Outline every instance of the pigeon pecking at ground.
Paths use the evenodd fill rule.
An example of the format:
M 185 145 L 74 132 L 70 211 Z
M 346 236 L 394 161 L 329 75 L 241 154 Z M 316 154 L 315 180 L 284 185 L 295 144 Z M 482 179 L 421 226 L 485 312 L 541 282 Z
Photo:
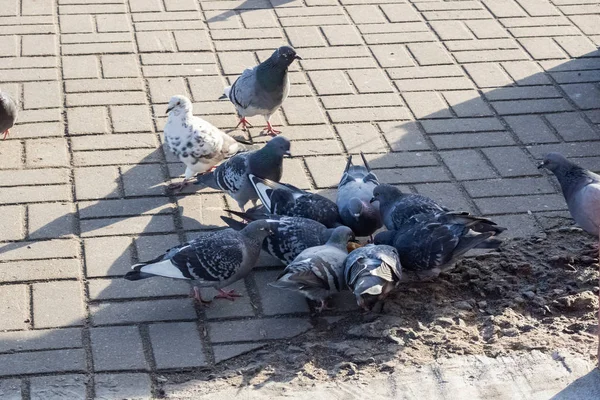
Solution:
M 289 79 L 287 74 L 288 68 L 294 60 L 301 60 L 301 57 L 297 55 L 294 49 L 288 46 L 282 46 L 274 51 L 270 57 L 257 66 L 246 69 L 230 87 L 225 88 L 224 94 L 221 99 L 228 98 L 234 105 L 240 120 L 236 128 L 241 124 L 244 130 L 251 126 L 245 118 L 260 115 L 264 116 L 267 124 L 266 132 L 271 135 L 282 133 L 274 129 L 270 122 L 271 115 L 276 112 L 288 95 L 290 87 Z
M 466 218 L 460 214 L 447 213 L 442 219 L 433 215 L 426 216 L 422 215 L 407 220 L 398 230 L 386 231 L 379 233 L 375 236 L 374 243 L 393 246 L 398 252 L 402 267 L 407 270 L 415 271 L 419 279 L 435 278 L 441 272 L 451 267 L 457 259 L 471 249 L 475 248 L 490 239 L 496 233 L 492 231 L 476 234 L 472 234 L 472 226 L 479 223 L 479 219 Z M 483 247 L 488 248 L 495 246 L 488 243 Z M 496 240 L 495 244 L 496 248 L 501 242 Z
M 304 191 L 292 185 L 280 183 L 276 182 L 256 176 L 250 176 L 250 180 L 264 207 L 249 210 L 250 215 L 257 211 L 262 213 L 266 211 L 271 214 L 300 217 L 311 219 L 319 222 L 329 228 L 333 228 L 342 225 L 337 205 L 332 201 L 321 195 Z
M 454 212 L 438 204 L 432 199 L 422 195 L 407 193 L 403 193 L 397 188 L 388 184 L 381 184 L 374 189 L 371 203 L 375 202 L 379 202 L 379 210 L 385 227 L 389 230 L 396 230 L 401 228 L 411 219 L 418 217 L 428 220 L 432 218 L 439 218 L 441 223 L 446 223 L 449 216 L 460 216 L 469 223 L 470 229 L 476 232 L 482 233 L 490 231 L 495 234 L 499 234 L 507 229 L 499 226 L 491 220 L 484 218 L 472 216 L 467 212 Z M 476 220 L 480 222 L 474 222 L 470 220 Z
M 577 224 L 587 232 L 595 236 L 600 236 L 600 175 L 594 173 L 581 167 L 570 161 L 560 154 L 556 153 L 548 153 L 538 167 L 550 170 L 556 177 L 560 185 L 571 215 Z M 599 345 L 597 355 L 600 361 L 600 309 L 598 313 L 599 323 L 598 335 L 599 341 Z
M 133 281 L 158 276 L 191 280 L 200 287 L 213 287 L 219 290 L 217 297 L 231 300 L 241 296 L 233 291 L 224 291 L 223 288 L 245 277 L 256 264 L 263 241 L 271 232 L 269 222 L 260 220 L 249 224 L 239 232 L 232 229 L 227 229 L 205 234 L 189 242 L 171 249 L 155 259 L 132 266 L 132 270 L 125 275 L 125 279 Z M 194 285 L 194 297 L 203 304 L 210 303 L 201 298 L 198 288 Z
M 324 245 L 309 248 L 300 253 L 285 269 L 275 282 L 269 283 L 270 286 L 300 292 L 310 299 L 321 303 L 316 310 L 320 312 L 327 309 L 326 300 L 330 295 L 341 291 L 346 288 L 344 277 L 344 262 L 347 256 L 347 247 L 348 241 L 354 238 L 352 230 L 344 225 L 335 229 L 330 238 Z
M 397 251 L 394 247 L 387 245 L 374 245 L 371 244 L 357 249 L 351 252 L 346 259 L 344 268 L 345 272 L 345 281 L 350 290 L 355 294 L 358 306 L 368 311 L 372 309 L 376 302 L 384 300 L 391 291 L 397 287 L 401 277 L 401 265 Z
M 165 141 L 171 151 L 186 165 L 186 169 L 183 182 L 170 185 L 169 190 L 181 190 L 189 183 L 189 179 L 194 175 L 208 172 L 224 159 L 232 156 L 243 150 L 243 146 L 234 139 L 203 119 L 193 115 L 191 102 L 187 97 L 179 95 L 171 97 L 167 109 L 168 119 L 164 129 Z
M 283 264 L 287 265 L 293 261 L 300 253 L 308 248 L 322 245 L 326 243 L 331 236 L 333 229 L 327 228 L 322 224 L 316 221 L 307 218 L 283 216 L 257 213 L 251 214 L 225 210 L 232 214 L 240 217 L 246 221 L 263 220 L 268 221 L 273 232 L 263 243 L 263 250 L 274 257 L 280 260 Z M 242 229 L 246 226 L 244 222 L 241 222 L 228 217 L 222 216 L 221 219 L 228 224 L 228 226 L 236 230 Z
M 3 135 L 3 139 L 7 138 L 9 134 L 9 129 L 12 128 L 15 122 L 18 115 L 18 110 L 16 105 L 13 99 L 5 92 L 0 91 L 0 131 Z
M 352 156 L 348 157 L 347 164 L 340 182 L 338 185 L 338 189 L 336 202 L 339 209 L 339 213 L 343 224 L 351 228 L 354 232 L 356 236 L 371 236 L 372 241 L 372 234 L 382 226 L 378 204 L 369 202 L 373 196 L 373 189 L 378 186 L 379 182 L 375 174 L 371 172 L 370 168 L 362 152 L 361 154 L 364 166 L 352 165 Z
M 258 196 L 253 186 L 250 182 L 249 175 L 256 176 L 275 181 L 280 181 L 283 171 L 283 156 L 290 156 L 290 141 L 281 135 L 270 140 L 263 148 L 253 151 L 236 154 L 221 164 L 211 173 L 199 176 L 195 184 L 208 186 L 217 189 L 221 189 L 235 199 L 242 212 L 247 201 L 252 201 L 255 206 Z

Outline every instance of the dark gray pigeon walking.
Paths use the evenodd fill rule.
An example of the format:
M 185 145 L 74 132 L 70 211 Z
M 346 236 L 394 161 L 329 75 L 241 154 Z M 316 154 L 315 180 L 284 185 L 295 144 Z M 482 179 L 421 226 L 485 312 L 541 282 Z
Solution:
M 401 265 L 397 251 L 394 247 L 387 245 L 370 245 L 359 248 L 351 252 L 346 259 L 344 268 L 346 284 L 355 295 L 358 306 L 368 311 L 372 309 L 376 302 L 383 301 L 392 290 L 396 288 L 400 280 L 402 271 Z
M 261 247 L 264 240 L 271 232 L 268 221 L 257 221 L 249 224 L 239 232 L 232 229 L 228 229 L 207 233 L 189 242 L 171 249 L 155 259 L 132 266 L 132 270 L 125 275 L 125 279 L 134 281 L 155 276 L 192 280 L 195 285 L 202 287 L 213 287 L 219 290 L 217 297 L 232 300 L 239 295 L 233 291 L 224 291 L 223 288 L 247 276 L 257 262 Z M 194 286 L 194 298 L 203 303 L 209 303 L 201 298 L 198 288 Z
M 426 220 L 433 218 L 439 218 L 441 223 L 447 223 L 449 215 L 460 216 L 464 219 L 469 219 L 469 225 L 473 231 L 481 233 L 486 232 L 492 232 L 497 235 L 507 229 L 499 226 L 491 220 L 484 218 L 472 216 L 467 212 L 454 212 L 440 205 L 432 199 L 422 195 L 407 193 L 403 193 L 397 188 L 388 184 L 381 184 L 374 188 L 372 202 L 379 202 L 379 210 L 385 227 L 389 230 L 397 230 L 404 226 L 410 219 L 417 217 Z
M 283 171 L 283 157 L 290 155 L 290 141 L 281 135 L 272 139 L 262 148 L 254 151 L 236 154 L 218 166 L 213 172 L 199 176 L 195 184 L 208 186 L 217 189 L 221 189 L 235 199 L 243 212 L 245 205 L 250 200 L 255 206 L 258 196 L 249 179 L 249 175 L 261 177 L 275 181 L 280 181 Z
M 270 223 L 273 234 L 267 237 L 263 244 L 263 250 L 274 257 L 280 260 L 283 264 L 287 265 L 293 261 L 300 253 L 308 248 L 323 245 L 328 241 L 334 229 L 326 228 L 323 224 L 307 218 L 282 216 L 272 214 L 260 213 L 249 214 L 230 210 L 224 210 L 241 218 L 246 221 L 264 220 Z M 226 222 L 228 226 L 236 230 L 242 230 L 246 224 L 228 217 L 222 216 L 221 219 Z
M 270 57 L 257 66 L 245 70 L 230 87 L 225 88 L 223 99 L 228 98 L 234 105 L 240 120 L 236 128 L 241 124 L 244 130 L 251 126 L 245 118 L 260 115 L 264 116 L 267 124 L 266 132 L 271 135 L 282 133 L 274 129 L 270 122 L 271 116 L 278 110 L 289 93 L 290 85 L 287 70 L 294 60 L 301 60 L 301 57 L 297 55 L 294 49 L 288 46 L 282 46 L 274 51 Z
M 250 176 L 250 180 L 256 192 L 268 213 L 279 215 L 291 216 L 307 218 L 321 223 L 329 228 L 333 228 L 342 225 L 337 205 L 332 201 L 318 194 L 308 192 L 300 189 L 292 185 L 280 183 L 257 176 Z M 264 208 L 260 208 L 253 210 L 249 210 L 250 215 L 257 211 L 264 212 Z
M 479 223 L 478 219 L 465 219 L 463 215 L 448 213 L 442 218 L 431 215 L 428 219 L 423 215 L 407 220 L 398 230 L 381 232 L 375 236 L 374 243 L 392 245 L 398 252 L 402 267 L 407 270 L 415 271 L 420 279 L 433 278 L 443 271 L 453 266 L 456 260 L 468 251 L 481 245 L 487 249 L 494 246 L 488 241 L 495 233 L 491 231 L 475 234 L 471 231 L 474 224 Z M 501 241 L 494 241 L 496 247 L 500 245 Z
M 549 153 L 538 167 L 550 170 L 556 177 L 559 182 L 571 215 L 577 224 L 588 233 L 598 236 L 600 225 L 600 176 L 579 166 L 557 153 Z
M 370 236 L 383 225 L 382 223 L 379 211 L 379 204 L 370 202 L 373 196 L 373 189 L 379 185 L 378 177 L 371 170 L 362 152 L 360 152 L 365 167 L 352 164 L 352 156 L 348 157 L 347 164 L 338 187 L 336 203 L 339 209 L 339 213 L 343 224 L 351 228 L 356 236 Z
M 5 92 L 0 91 L 0 131 L 3 135 L 3 139 L 7 138 L 9 134 L 9 129 L 13 127 L 16 121 L 18 114 L 18 110 L 16 104 L 12 98 Z
M 326 309 L 326 300 L 330 295 L 341 291 L 346 288 L 344 277 L 344 262 L 347 256 L 347 249 L 348 241 L 354 238 L 353 233 L 349 227 L 341 226 L 336 228 L 327 243 L 323 245 L 309 248 L 300 253 L 284 270 L 277 280 L 268 285 L 284 289 L 297 291 L 303 294 L 309 299 L 320 302 L 317 312 Z

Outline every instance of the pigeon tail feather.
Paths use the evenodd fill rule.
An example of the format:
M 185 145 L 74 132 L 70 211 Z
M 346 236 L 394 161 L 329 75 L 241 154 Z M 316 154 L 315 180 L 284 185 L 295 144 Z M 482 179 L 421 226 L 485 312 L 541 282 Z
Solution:
M 178 268 L 174 266 L 170 259 L 159 261 L 156 259 L 151 261 L 135 264 L 132 268 L 133 270 L 127 273 L 124 278 L 131 281 L 143 279 L 155 276 L 160 276 L 181 279 L 187 279 Z M 160 256 L 159 259 L 163 257 L 164 256 Z
M 224 216 L 219 217 L 231 228 L 237 231 L 240 231 L 246 227 L 247 225 L 242 222 L 235 220 L 232 218 Z M 233 214 L 235 212 L 229 211 Z M 242 214 L 244 213 L 239 213 Z

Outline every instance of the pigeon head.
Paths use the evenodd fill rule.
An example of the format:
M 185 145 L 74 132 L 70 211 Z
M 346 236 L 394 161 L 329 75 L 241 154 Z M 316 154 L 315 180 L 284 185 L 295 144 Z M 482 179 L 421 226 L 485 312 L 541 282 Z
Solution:
M 173 111 L 176 116 L 183 112 L 191 112 L 192 108 L 192 104 L 190 100 L 186 97 L 181 95 L 176 95 L 170 98 L 166 112 L 168 114 Z
M 538 169 L 543 168 L 547 169 L 553 172 L 555 172 L 566 167 L 568 168 L 572 166 L 572 163 L 559 153 L 548 153 L 544 158 L 542 162 L 538 165 Z
M 371 276 L 359 277 L 354 285 L 353 290 L 358 306 L 366 311 L 370 311 L 378 300 L 379 300 L 382 294 L 384 285 L 382 285 L 383 282 L 378 282 L 382 280 Z
M 351 215 L 355 220 L 359 219 L 362 213 L 363 209 L 363 204 L 361 200 L 355 197 L 354 197 L 349 200 L 348 205 L 348 209 Z
M 340 226 L 335 228 L 330 238 L 327 243 L 328 244 L 343 248 L 347 251 L 346 247 L 349 241 L 355 239 L 354 232 L 348 227 L 344 226 Z
M 393 202 L 397 198 L 402 195 L 402 192 L 397 188 L 391 185 L 387 184 L 381 184 L 376 186 L 373 192 L 373 196 L 370 201 L 372 203 L 378 201 L 381 203 L 386 203 Z
M 293 48 L 289 46 L 283 46 L 275 50 L 271 57 L 274 64 L 287 68 L 295 60 L 302 60 L 301 56 L 298 56 Z
M 277 136 L 272 139 L 265 145 L 265 149 L 281 157 L 286 156 L 291 156 L 290 149 L 291 144 L 289 140 L 282 136 Z
M 261 241 L 268 236 L 274 233 L 272 226 L 267 220 L 258 220 L 250 223 L 240 232 L 249 238 L 254 239 Z

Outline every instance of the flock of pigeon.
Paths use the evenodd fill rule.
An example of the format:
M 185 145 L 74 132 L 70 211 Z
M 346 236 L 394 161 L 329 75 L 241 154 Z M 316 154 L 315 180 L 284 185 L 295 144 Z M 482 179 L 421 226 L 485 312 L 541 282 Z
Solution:
M 403 193 L 393 185 L 381 184 L 362 153 L 363 165 L 355 165 L 350 156 L 339 183 L 336 202 L 281 182 L 284 156 L 290 156 L 290 142 L 271 126 L 270 118 L 280 107 L 289 93 L 288 67 L 299 57 L 290 46 L 282 46 L 258 66 L 246 69 L 230 87 L 225 88 L 223 97 L 233 102 L 243 130 L 251 128 L 246 117 L 263 115 L 267 124 L 265 132 L 274 137 L 259 149 L 249 149 L 250 143 L 235 139 L 192 113 L 192 103 L 184 96 L 173 96 L 168 103 L 168 120 L 164 129 L 165 142 L 169 148 L 186 166 L 184 181 L 169 186 L 173 190 L 180 190 L 196 177 L 194 183 L 223 191 L 236 201 L 241 211 L 226 210 L 232 215 L 240 217 L 241 221 L 228 217 L 221 217 L 231 228 L 203 234 L 191 241 L 168 250 L 154 260 L 134 265 L 125 278 L 135 280 L 156 276 L 193 280 L 199 287 L 213 287 L 219 290 L 217 297 L 232 300 L 240 294 L 222 289 L 245 277 L 256 265 L 261 249 L 279 260 L 287 266 L 272 286 L 300 292 L 310 299 L 319 302 L 318 310 L 326 309 L 326 299 L 332 294 L 348 289 L 354 292 L 359 306 L 368 309 L 395 289 L 403 277 L 402 270 L 415 272 L 419 278 L 432 278 L 451 266 L 468 251 L 475 248 L 497 248 L 502 241 L 497 238 L 505 229 L 488 219 L 450 210 L 430 199 L 420 195 Z M 600 223 L 600 176 L 578 166 L 556 153 L 549 153 L 539 166 L 550 170 L 557 177 L 573 218 L 587 232 L 597 236 Z M 17 117 L 17 108 L 11 97 L 0 91 L 0 132 L 7 136 Z M 194 297 L 202 303 L 208 303 L 195 286 Z M 369 243 L 361 247 L 355 237 L 369 237 Z M 249 200 L 253 207 L 245 211 Z M 384 226 L 386 230 L 373 235 Z

